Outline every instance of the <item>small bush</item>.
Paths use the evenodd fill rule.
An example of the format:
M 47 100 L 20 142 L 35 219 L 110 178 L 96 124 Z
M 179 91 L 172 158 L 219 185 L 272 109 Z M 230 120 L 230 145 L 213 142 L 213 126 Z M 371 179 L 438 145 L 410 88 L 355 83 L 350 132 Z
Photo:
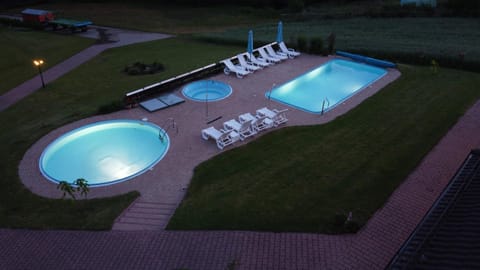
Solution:
M 140 62 L 137 62 L 125 67 L 123 71 L 129 75 L 137 75 L 152 74 L 163 71 L 165 69 L 162 63 L 155 62 L 151 64 L 145 64 Z
M 352 212 L 348 213 L 350 214 L 340 213 L 336 213 L 334 217 L 333 224 L 333 231 L 336 233 L 356 233 L 361 227 L 360 223 L 356 220 L 353 217 Z
M 307 48 L 307 41 L 306 37 L 302 36 L 299 36 L 297 39 L 297 47 L 299 51 L 307 52 L 308 51 Z
M 324 48 L 323 39 L 318 37 L 315 37 L 310 40 L 310 53 L 315 54 L 323 54 L 325 53 Z
M 327 49 L 327 53 L 331 55 L 332 55 L 334 54 L 335 44 L 336 37 L 335 33 L 331 33 L 327 38 L 328 45 Z

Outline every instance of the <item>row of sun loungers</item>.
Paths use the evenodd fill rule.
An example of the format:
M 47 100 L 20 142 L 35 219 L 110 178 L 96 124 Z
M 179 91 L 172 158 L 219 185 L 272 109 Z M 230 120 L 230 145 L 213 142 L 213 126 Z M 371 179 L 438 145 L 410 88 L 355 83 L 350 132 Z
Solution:
M 216 142 L 218 148 L 222 149 L 227 146 L 232 144 L 239 140 L 243 140 L 260 132 L 279 125 L 288 121 L 286 115 L 286 111 L 289 109 L 279 110 L 275 109 L 271 110 L 265 107 L 264 108 L 258 109 L 255 116 L 250 113 L 246 113 L 239 116 L 238 119 L 232 119 L 223 123 L 223 128 L 217 129 L 213 126 L 202 130 L 201 133 L 203 139 L 208 140 L 211 138 Z
M 235 64 L 229 59 L 223 60 L 222 62 L 225 66 L 224 72 L 227 76 L 231 73 L 235 73 L 238 78 L 242 78 L 247 75 L 255 71 L 290 58 L 293 58 L 300 55 L 300 53 L 292 49 L 287 47 L 284 42 L 280 42 L 278 45 L 280 49 L 276 51 L 270 44 L 257 49 L 259 54 L 259 57 L 252 54 L 245 53 L 237 55 L 237 57 L 239 64 Z

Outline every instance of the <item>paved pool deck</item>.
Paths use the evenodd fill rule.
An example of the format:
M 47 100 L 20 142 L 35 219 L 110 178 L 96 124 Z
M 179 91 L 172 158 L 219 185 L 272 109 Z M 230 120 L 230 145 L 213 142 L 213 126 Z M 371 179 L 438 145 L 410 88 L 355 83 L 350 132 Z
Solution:
M 383 269 L 410 234 L 471 150 L 480 147 L 480 102 L 477 102 L 459 121 L 398 188 L 384 205 L 356 235 L 334 235 L 237 231 L 148 231 L 144 230 L 91 232 L 87 231 L 66 231 L 0 230 L 0 269 L 219 269 L 227 269 L 228 265 L 235 264 L 238 269 Z M 229 83 L 233 88 L 233 94 L 223 101 L 208 103 L 208 117 L 205 104 L 188 100 L 182 104 L 152 113 L 137 108 L 81 120 L 53 131 L 35 143 L 25 155 L 19 167 L 20 176 L 24 184 L 35 193 L 48 197 L 61 197 L 55 185 L 43 178 L 38 169 L 38 159 L 44 147 L 60 135 L 85 124 L 108 119 L 141 119 L 146 117 L 152 122 L 161 126 L 168 118 L 174 118 L 178 125 L 178 133 L 169 134 L 171 139 L 170 150 L 162 161 L 152 170 L 130 181 L 111 186 L 92 189 L 89 197 L 100 197 L 118 194 L 132 190 L 139 190 L 141 194 L 140 203 L 161 203 L 177 205 L 182 199 L 196 165 L 222 152 L 216 146 L 214 142 L 201 140 L 200 130 L 208 126 L 205 121 L 221 116 L 221 119 L 211 124 L 219 128 L 223 122 L 246 112 L 254 113 L 256 109 L 264 106 L 281 109 L 288 107 L 264 98 L 265 91 L 325 62 L 329 59 L 305 54 L 298 58 L 257 72 L 242 79 L 221 74 L 211 78 Z M 390 70 L 389 74 L 336 108 L 322 116 L 310 114 L 290 108 L 287 114 L 289 120 L 285 126 L 321 124 L 334 119 L 400 76 L 398 71 Z M 250 138 L 232 147 L 238 147 L 256 139 Z

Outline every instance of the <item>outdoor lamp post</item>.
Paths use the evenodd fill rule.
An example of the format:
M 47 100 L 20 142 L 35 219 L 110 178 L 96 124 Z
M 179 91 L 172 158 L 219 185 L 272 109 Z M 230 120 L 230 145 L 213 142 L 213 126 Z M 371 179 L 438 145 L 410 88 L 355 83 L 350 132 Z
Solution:
M 35 60 L 33 61 L 34 65 L 38 67 L 39 73 L 41 80 L 43 89 L 44 87 L 45 89 L 45 85 L 42 71 L 41 67 L 44 63 L 44 61 L 40 59 L 39 60 Z

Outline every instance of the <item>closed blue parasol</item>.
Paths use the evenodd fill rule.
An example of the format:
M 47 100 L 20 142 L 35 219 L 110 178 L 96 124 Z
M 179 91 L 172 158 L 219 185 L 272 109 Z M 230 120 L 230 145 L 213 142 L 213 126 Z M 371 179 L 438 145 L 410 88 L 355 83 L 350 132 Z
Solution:
M 250 60 L 253 53 L 253 32 L 251 29 L 248 33 L 248 38 L 247 51 L 249 55 L 250 58 Z
M 277 43 L 279 43 L 283 42 L 283 25 L 281 21 L 280 20 L 278 24 L 277 35 Z

